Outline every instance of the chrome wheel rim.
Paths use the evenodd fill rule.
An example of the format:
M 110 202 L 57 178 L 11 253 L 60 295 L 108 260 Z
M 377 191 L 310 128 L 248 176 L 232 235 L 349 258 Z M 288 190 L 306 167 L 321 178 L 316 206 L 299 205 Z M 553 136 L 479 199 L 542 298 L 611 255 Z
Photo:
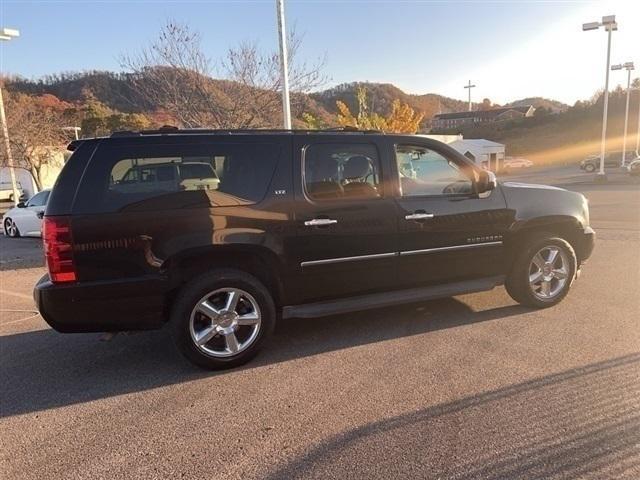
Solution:
M 255 341 L 258 336 L 261 325 L 261 313 L 257 301 L 246 291 L 236 288 L 224 288 L 210 292 L 201 298 L 192 311 L 189 325 L 191 338 L 197 348 L 205 354 L 214 357 L 229 357 L 237 355 L 250 347 Z
M 544 301 L 551 300 L 561 293 L 565 287 L 569 279 L 569 262 L 567 254 L 560 247 L 554 246 L 546 246 L 538 251 L 533 257 L 529 269 L 529 284 L 532 292 L 535 297 Z
M 10 219 L 5 223 L 5 229 L 7 233 L 10 237 L 14 237 L 16 233 L 16 227 L 14 222 Z

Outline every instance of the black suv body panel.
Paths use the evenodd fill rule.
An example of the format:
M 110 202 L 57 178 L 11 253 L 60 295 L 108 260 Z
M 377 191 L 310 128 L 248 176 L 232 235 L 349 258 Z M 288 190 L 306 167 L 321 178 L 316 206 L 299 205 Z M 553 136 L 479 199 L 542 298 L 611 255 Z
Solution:
M 358 300 L 380 295 L 379 304 L 490 289 L 508 272 L 512 259 L 514 241 L 522 230 L 563 225 L 570 227 L 582 262 L 592 253 L 594 235 L 588 224 L 586 201 L 581 195 L 560 189 L 546 190 L 507 183 L 482 196 L 475 193 L 442 197 L 402 197 L 395 149 L 398 144 L 415 144 L 440 153 L 475 179 L 479 171 L 468 159 L 442 143 L 422 137 L 405 135 L 256 133 L 250 134 L 198 134 L 126 136 L 80 142 L 60 175 L 47 206 L 45 216 L 70 216 L 78 282 L 53 285 L 46 276 L 35 286 L 34 297 L 45 320 L 58 331 L 71 332 L 134 330 L 160 327 L 167 318 L 175 292 L 193 277 L 220 266 L 247 269 L 269 287 L 279 307 L 289 315 L 315 316 L 358 306 Z M 252 198 L 195 190 L 123 200 L 123 188 L 112 189 L 115 200 L 104 201 L 105 192 L 114 185 L 112 167 L 122 158 L 164 157 L 187 156 L 194 159 L 213 151 L 234 157 L 240 144 L 272 166 L 258 172 L 263 189 Z M 379 157 L 379 182 L 375 199 L 343 198 L 330 201 L 313 201 L 305 189 L 305 152 L 309 145 L 338 145 L 365 146 Z M 434 213 L 433 221 L 414 221 L 404 218 L 416 212 Z M 307 224 L 315 220 L 336 220 L 330 225 Z
M 71 215 L 74 202 L 77 191 L 77 187 L 81 184 L 83 175 L 97 147 L 101 140 L 97 139 L 91 139 L 78 144 L 74 149 L 72 154 L 65 164 L 56 181 L 48 200 L 46 214 L 52 216 Z
M 42 316 L 51 327 L 62 333 L 99 332 L 155 329 L 160 327 L 165 323 L 167 282 L 160 277 L 146 276 L 114 281 L 99 281 L 74 284 L 53 284 L 46 274 L 37 283 L 34 290 L 34 300 Z

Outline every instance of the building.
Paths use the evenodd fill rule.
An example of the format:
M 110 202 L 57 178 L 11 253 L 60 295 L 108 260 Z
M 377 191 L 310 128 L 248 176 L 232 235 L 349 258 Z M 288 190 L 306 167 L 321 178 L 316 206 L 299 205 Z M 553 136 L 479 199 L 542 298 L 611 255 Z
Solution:
M 449 146 L 453 148 L 483 168 L 497 172 L 503 167 L 505 155 L 505 145 L 503 144 L 484 139 L 463 139 L 461 138 L 450 143 Z
M 450 144 L 457 140 L 463 140 L 463 134 L 448 135 L 440 134 L 419 134 L 417 135 L 426 138 L 428 138 L 439 141 L 446 144 Z
M 535 108 L 531 105 L 526 106 L 508 107 L 483 110 L 447 113 L 436 114 L 432 120 L 432 129 L 440 130 L 453 129 L 466 125 L 502 121 L 534 116 Z
M 38 147 L 34 153 L 48 157 L 47 161 L 41 166 L 40 177 L 42 184 L 42 188 L 52 188 L 66 160 L 67 153 L 65 147 L 45 146 L 43 147 Z M 16 166 L 14 169 L 16 180 L 21 186 L 24 191 L 29 197 L 38 192 L 36 183 L 32 175 L 28 170 Z M 10 183 L 10 172 L 8 167 L 0 167 L 0 182 Z

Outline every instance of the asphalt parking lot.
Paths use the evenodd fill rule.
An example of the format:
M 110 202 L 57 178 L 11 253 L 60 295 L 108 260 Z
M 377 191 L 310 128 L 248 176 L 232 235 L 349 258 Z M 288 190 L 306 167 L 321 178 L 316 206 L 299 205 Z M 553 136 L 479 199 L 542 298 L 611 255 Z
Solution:
M 218 374 L 192 368 L 176 351 L 165 331 L 120 335 L 108 341 L 100 334 L 64 335 L 52 331 L 34 310 L 30 289 L 44 271 L 39 239 L 0 239 L 0 474 L 6 479 L 41 478 L 184 478 L 279 479 L 306 478 L 571 479 L 640 479 L 640 190 L 639 183 L 616 178 L 607 185 L 595 185 L 573 167 L 529 172 L 508 179 L 561 185 L 584 193 L 590 199 L 592 223 L 598 234 L 597 248 L 567 299 L 555 308 L 538 311 L 516 305 L 501 287 L 490 292 L 322 319 L 282 321 L 264 353 L 246 367 Z

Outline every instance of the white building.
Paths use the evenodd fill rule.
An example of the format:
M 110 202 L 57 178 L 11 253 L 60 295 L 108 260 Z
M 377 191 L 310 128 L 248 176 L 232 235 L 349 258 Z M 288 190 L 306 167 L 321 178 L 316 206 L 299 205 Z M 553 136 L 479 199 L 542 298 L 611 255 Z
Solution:
M 503 144 L 484 139 L 463 139 L 461 138 L 449 143 L 449 146 L 453 148 L 483 168 L 496 172 L 502 168 L 505 156 L 505 145 Z
M 47 163 L 43 164 L 41 168 L 40 175 L 42 183 L 42 188 L 52 188 L 65 162 L 65 149 L 61 147 L 39 147 L 50 157 Z M 37 186 L 30 172 L 22 168 L 14 168 L 16 180 L 21 186 L 24 191 L 29 197 L 38 192 Z M 10 182 L 10 173 L 8 167 L 0 167 L 0 182 Z

